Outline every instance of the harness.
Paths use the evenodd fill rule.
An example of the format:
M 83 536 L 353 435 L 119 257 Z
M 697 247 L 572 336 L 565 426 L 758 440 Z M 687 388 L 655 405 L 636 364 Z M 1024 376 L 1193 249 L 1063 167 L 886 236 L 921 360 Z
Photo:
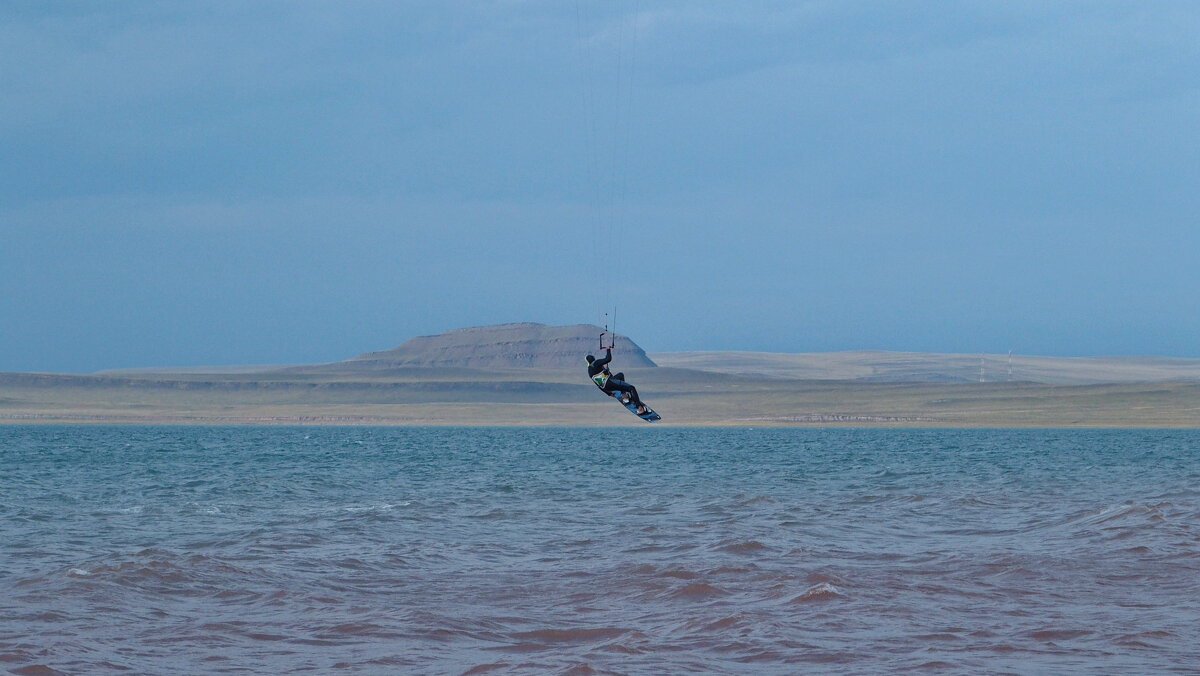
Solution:
M 600 388 L 603 390 L 611 376 L 611 374 L 606 366 L 602 370 L 602 371 L 590 377 L 593 382 Z M 589 361 L 589 367 L 592 365 Z

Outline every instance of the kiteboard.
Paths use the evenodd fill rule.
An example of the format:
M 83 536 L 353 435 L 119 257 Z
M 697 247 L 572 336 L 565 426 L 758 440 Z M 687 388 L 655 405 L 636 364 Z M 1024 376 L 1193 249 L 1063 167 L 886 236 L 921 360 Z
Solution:
M 637 405 L 631 400 L 626 401 L 622 397 L 622 393 L 615 391 L 609 394 L 626 408 L 630 412 L 648 422 L 653 422 L 661 420 L 661 416 L 643 402 L 642 403 L 645 408 L 645 412 L 641 414 L 637 414 Z

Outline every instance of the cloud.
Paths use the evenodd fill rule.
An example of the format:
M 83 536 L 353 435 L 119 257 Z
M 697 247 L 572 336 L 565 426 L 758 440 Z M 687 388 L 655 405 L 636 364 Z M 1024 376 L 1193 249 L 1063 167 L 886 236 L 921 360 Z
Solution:
M 0 10 L 0 225 L 7 286 L 26 295 L 0 308 L 7 327 L 40 312 L 47 332 L 85 311 L 99 323 L 131 306 L 169 308 L 174 292 L 211 319 L 227 311 L 253 323 L 262 306 L 336 318 L 342 327 L 405 298 L 405 309 L 374 321 L 387 340 L 356 339 L 355 348 L 394 343 L 412 333 L 511 319 L 591 320 L 594 307 L 571 314 L 605 286 L 596 259 L 611 255 L 621 276 L 654 288 L 655 344 L 669 350 L 698 310 L 719 311 L 723 323 L 753 325 L 765 348 L 783 349 L 801 320 L 777 308 L 787 297 L 819 314 L 823 332 L 845 336 L 878 324 L 860 345 L 919 329 L 895 308 L 920 297 L 927 316 L 961 315 L 970 297 L 991 296 L 1013 324 L 1079 295 L 1083 314 L 1103 310 L 1106 294 L 1133 288 L 1125 318 L 1144 321 L 1136 306 L 1166 308 L 1196 277 L 1182 253 L 1195 248 L 1197 138 L 1191 128 L 1200 80 L 1199 13 L 1191 3 L 801 2 L 729 3 L 518 0 L 465 6 L 440 2 L 228 2 L 9 3 Z M 948 323 L 946 349 L 961 349 L 954 336 L 977 335 L 978 314 Z M 1020 280 L 1001 292 L 990 279 L 1004 272 Z M 111 280 L 100 259 L 128 271 Z M 416 292 L 430 283 L 441 295 L 430 301 Z M 1081 333 L 1059 342 L 1099 345 Z

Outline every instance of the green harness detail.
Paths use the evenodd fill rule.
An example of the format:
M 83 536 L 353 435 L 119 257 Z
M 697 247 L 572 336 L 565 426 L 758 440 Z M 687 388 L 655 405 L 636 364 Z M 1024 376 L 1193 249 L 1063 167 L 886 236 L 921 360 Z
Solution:
M 590 377 L 596 385 L 602 389 L 605 387 L 611 375 L 606 368 L 599 373 Z M 588 362 L 590 367 L 591 363 L 592 362 Z

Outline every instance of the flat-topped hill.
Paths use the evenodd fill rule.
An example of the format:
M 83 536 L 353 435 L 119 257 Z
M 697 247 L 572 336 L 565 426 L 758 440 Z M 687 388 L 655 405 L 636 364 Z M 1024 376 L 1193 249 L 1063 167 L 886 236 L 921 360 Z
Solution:
M 556 326 L 524 323 L 470 328 L 412 339 L 393 349 L 364 354 L 350 360 L 312 366 L 137 369 L 99 374 L 0 373 L 0 422 L 46 422 L 412 424 L 602 424 L 645 425 L 599 393 L 583 372 L 583 355 L 598 352 L 600 328 L 592 325 Z M 816 425 L 1163 426 L 1200 427 L 1200 360 L 1144 357 L 1079 358 L 865 352 L 794 354 L 699 352 L 656 354 L 653 360 L 628 338 L 618 338 L 615 360 L 669 425 Z
M 392 349 L 367 353 L 328 366 L 351 370 L 367 370 L 417 367 L 460 368 L 502 368 L 525 367 L 550 368 L 582 368 L 585 354 L 598 353 L 601 327 L 587 324 L 552 326 L 536 323 L 514 323 L 510 324 L 463 328 L 436 335 L 415 337 Z M 617 336 L 614 351 L 619 355 L 621 368 L 652 367 L 657 366 L 635 342 L 623 336 Z

